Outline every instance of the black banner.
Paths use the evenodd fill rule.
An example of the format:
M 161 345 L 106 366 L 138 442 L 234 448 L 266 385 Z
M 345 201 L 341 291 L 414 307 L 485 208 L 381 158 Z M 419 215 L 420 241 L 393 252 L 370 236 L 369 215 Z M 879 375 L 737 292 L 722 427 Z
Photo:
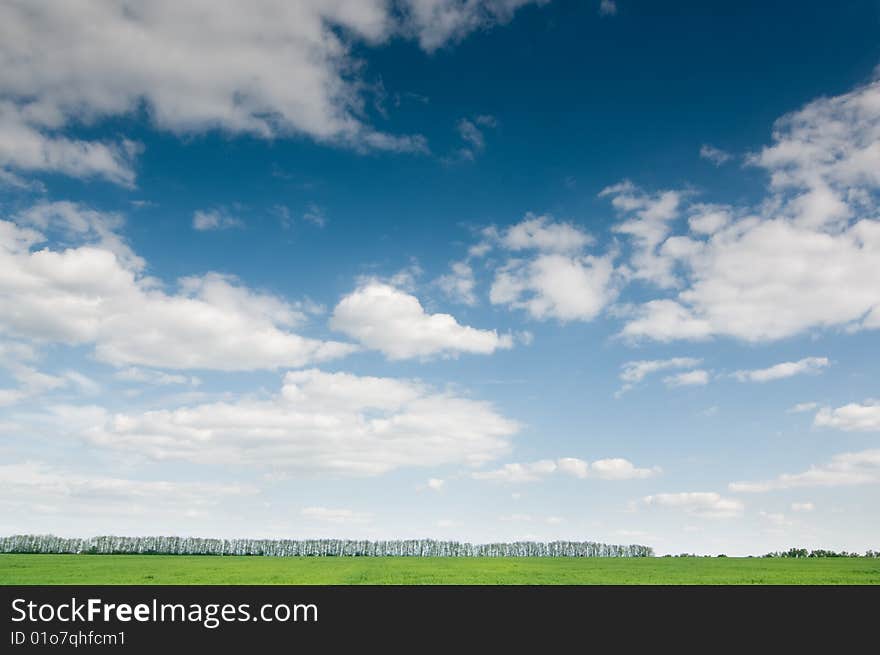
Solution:
M 289 653 L 304 648 L 406 648 L 410 650 L 454 649 L 455 653 L 490 648 L 520 648 L 528 644 L 539 649 L 617 647 L 626 650 L 704 645 L 763 649 L 773 643 L 788 650 L 794 645 L 825 646 L 832 652 L 852 652 L 858 644 L 876 644 L 875 620 L 880 590 L 868 587 L 596 587 L 241 586 L 32 586 L 0 587 L 5 631 L 0 652 L 22 653 L 34 650 L 125 650 L 131 652 L 229 652 L 278 647 Z

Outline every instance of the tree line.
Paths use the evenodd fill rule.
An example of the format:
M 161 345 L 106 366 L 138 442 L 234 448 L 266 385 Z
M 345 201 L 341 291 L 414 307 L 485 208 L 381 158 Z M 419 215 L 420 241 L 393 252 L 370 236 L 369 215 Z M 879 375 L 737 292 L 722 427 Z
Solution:
M 86 538 L 65 538 L 52 535 L 15 535 L 0 538 L 0 553 L 61 554 L 146 554 L 169 555 L 236 555 L 286 557 L 307 556 L 375 557 L 388 556 L 441 557 L 651 557 L 655 554 L 651 547 L 640 545 L 617 545 L 592 542 L 564 541 L 542 542 L 522 541 L 506 543 L 473 544 L 464 542 L 425 539 L 376 541 L 329 539 L 295 540 L 248 539 L 220 539 L 165 536 L 138 537 L 102 536 Z
M 804 548 L 791 548 L 786 551 L 776 551 L 765 554 L 763 557 L 768 558 L 829 558 L 852 557 L 862 557 L 875 558 L 880 557 L 880 551 L 868 550 L 863 555 L 857 552 L 837 551 L 822 549 L 818 549 L 808 550 Z

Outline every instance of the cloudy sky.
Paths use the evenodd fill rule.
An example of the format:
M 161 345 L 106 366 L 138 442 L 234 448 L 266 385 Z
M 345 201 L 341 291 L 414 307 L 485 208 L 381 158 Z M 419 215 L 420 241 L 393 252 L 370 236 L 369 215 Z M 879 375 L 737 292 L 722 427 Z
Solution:
M 827 3 L 460 0 L 71 1 L 9 0 L 0 4 L 0 532 L 217 536 L 591 540 L 652 544 L 657 551 L 744 554 L 798 545 L 859 550 L 880 547 L 880 15 L 876 2 Z

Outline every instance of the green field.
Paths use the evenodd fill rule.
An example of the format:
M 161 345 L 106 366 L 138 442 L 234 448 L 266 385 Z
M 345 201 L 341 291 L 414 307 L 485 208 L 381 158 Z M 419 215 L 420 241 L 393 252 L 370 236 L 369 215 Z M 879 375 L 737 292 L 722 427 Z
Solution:
M 880 558 L 765 559 L 759 558 L 648 558 L 626 559 L 598 558 L 426 558 L 404 557 L 360 558 L 292 558 L 191 556 L 87 555 L 0 555 L 0 585 L 60 584 L 342 584 L 757 584 L 880 584 Z

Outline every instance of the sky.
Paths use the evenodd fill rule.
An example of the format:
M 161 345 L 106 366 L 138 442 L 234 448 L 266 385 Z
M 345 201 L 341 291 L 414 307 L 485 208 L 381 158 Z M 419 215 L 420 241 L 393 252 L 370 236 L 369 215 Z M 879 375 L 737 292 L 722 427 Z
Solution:
M 265 0 L 250 2 L 9 1 L 0 11 L 0 533 L 108 534 L 283 538 L 437 538 L 476 542 L 561 539 L 648 544 L 659 553 L 754 554 L 796 546 L 864 551 L 880 544 L 880 3 L 466 0 Z

